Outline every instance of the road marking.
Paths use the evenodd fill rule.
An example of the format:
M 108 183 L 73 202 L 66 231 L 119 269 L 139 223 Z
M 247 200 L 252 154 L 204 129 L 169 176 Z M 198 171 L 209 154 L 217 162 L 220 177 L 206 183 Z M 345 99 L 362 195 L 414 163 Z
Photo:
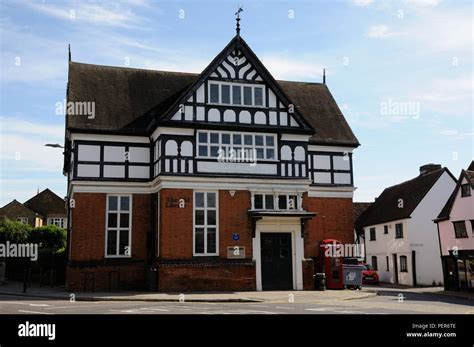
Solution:
M 140 310 L 149 310 L 154 311 L 169 312 L 169 310 L 168 309 L 158 308 L 150 308 L 146 307 L 144 308 L 140 308 Z
M 18 310 L 18 312 L 27 313 L 42 314 L 51 315 L 54 313 L 46 312 L 31 311 L 23 310 Z
M 174 305 L 170 305 L 168 306 L 163 306 L 165 307 L 173 309 L 185 310 L 185 311 L 193 308 L 195 307 L 190 306 L 186 306 Z
M 278 307 L 274 307 L 278 309 L 283 309 L 292 310 L 295 308 L 291 307 L 286 307 L 276 306 Z
M 44 309 L 46 310 L 64 309 L 75 308 L 91 308 L 99 306 L 110 306 L 110 304 L 94 305 L 81 305 L 71 304 L 68 306 L 48 307 Z
M 361 311 L 359 311 L 342 310 L 341 310 L 333 310 L 331 311 L 336 313 L 343 314 L 369 314 Z
M 315 309 L 306 308 L 305 310 L 309 311 L 326 312 L 332 312 L 340 314 L 372 314 L 370 313 L 360 311 L 342 310 L 327 308 L 313 308 Z
M 8 301 L 4 301 L 6 302 L 2 302 L 2 304 L 12 304 L 25 305 L 29 305 L 31 304 L 23 302 L 15 301 L 12 302 Z
M 268 308 L 268 306 L 264 305 L 251 304 L 247 305 L 250 306 L 255 307 Z
M 37 307 L 45 307 L 50 305 L 47 304 L 29 304 L 30 306 Z
M 208 313 L 211 314 L 220 314 L 229 315 L 233 314 L 233 315 L 252 314 L 270 314 L 275 315 L 279 314 L 278 312 L 266 311 L 255 310 L 251 310 L 239 309 L 241 310 L 223 311 L 213 311 Z

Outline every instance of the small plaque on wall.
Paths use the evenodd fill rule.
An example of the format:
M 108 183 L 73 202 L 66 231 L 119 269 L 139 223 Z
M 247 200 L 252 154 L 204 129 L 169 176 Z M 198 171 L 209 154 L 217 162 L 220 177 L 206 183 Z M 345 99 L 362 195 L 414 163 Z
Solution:
M 227 258 L 232 259 L 236 259 L 245 258 L 245 247 L 243 246 L 229 246 L 231 247 L 227 247 Z

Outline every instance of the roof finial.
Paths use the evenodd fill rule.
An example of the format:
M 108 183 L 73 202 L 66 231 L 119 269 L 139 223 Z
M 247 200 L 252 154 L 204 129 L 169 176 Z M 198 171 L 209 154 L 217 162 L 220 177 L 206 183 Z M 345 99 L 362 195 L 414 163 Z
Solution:
M 237 12 L 235 13 L 236 17 L 236 30 L 237 36 L 240 36 L 240 13 L 244 11 L 243 10 L 242 6 L 239 5 L 238 8 Z
M 326 84 L 326 79 L 325 68 L 323 68 L 323 84 Z
M 68 61 L 71 62 L 71 47 L 69 43 L 68 46 Z

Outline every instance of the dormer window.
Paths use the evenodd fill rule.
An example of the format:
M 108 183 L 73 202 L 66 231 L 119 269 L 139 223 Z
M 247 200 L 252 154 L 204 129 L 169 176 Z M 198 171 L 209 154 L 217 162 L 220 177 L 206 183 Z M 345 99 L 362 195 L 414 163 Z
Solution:
M 264 87 L 260 85 L 236 84 L 211 82 L 209 85 L 209 102 L 213 104 L 219 104 L 241 106 L 241 105 L 248 106 L 264 107 Z

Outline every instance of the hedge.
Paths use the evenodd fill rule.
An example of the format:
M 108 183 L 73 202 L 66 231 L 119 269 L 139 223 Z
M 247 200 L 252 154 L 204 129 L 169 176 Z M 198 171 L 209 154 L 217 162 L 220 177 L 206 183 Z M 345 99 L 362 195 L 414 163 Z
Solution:
M 65 247 L 67 235 L 66 230 L 53 225 L 48 225 L 40 227 L 34 228 L 29 225 L 7 219 L 0 222 L 0 243 L 5 243 L 8 241 L 12 243 L 37 243 L 40 249 L 50 249 L 54 251 L 59 251 Z

